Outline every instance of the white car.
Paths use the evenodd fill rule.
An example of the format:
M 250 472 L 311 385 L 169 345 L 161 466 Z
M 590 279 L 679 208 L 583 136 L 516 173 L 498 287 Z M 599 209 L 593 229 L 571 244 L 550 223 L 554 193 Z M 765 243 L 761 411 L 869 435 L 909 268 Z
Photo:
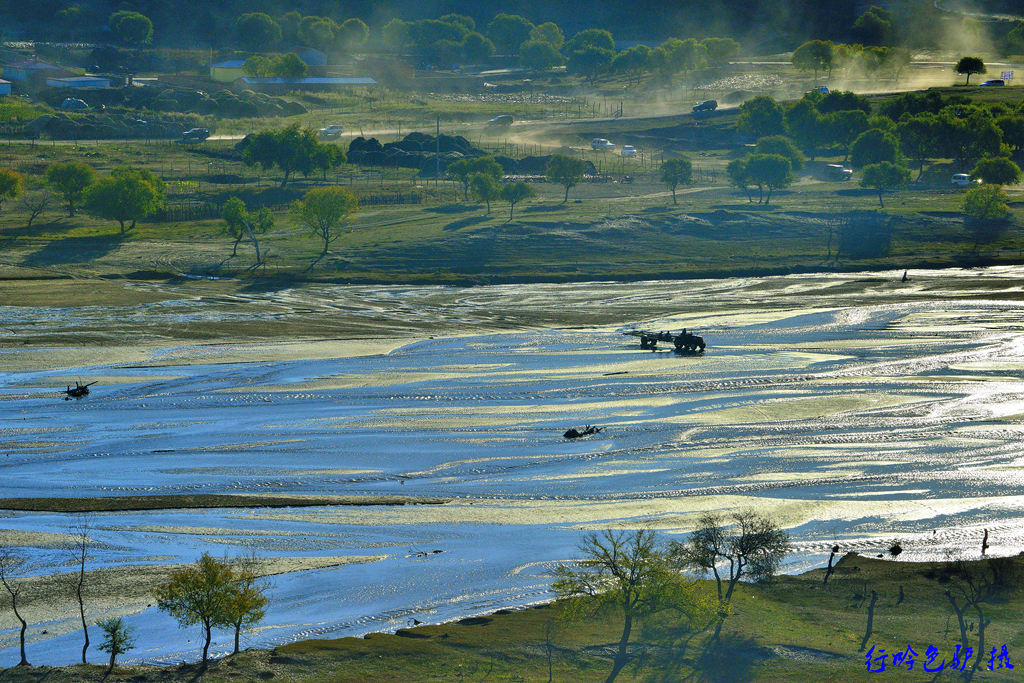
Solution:
M 624 145 L 622 148 L 620 153 L 622 157 L 634 157 L 637 155 L 637 151 L 635 147 L 631 145 Z
M 593 150 L 599 150 L 603 151 L 612 150 L 615 148 L 615 144 L 611 143 L 608 139 L 596 138 L 591 140 L 591 146 Z
M 951 180 L 951 184 L 956 187 L 966 187 L 972 184 L 981 184 L 981 179 L 976 179 L 972 180 L 968 174 L 962 173 L 952 174 Z
M 318 130 L 319 137 L 326 139 L 337 139 L 344 131 L 343 125 L 337 124 L 332 124 Z

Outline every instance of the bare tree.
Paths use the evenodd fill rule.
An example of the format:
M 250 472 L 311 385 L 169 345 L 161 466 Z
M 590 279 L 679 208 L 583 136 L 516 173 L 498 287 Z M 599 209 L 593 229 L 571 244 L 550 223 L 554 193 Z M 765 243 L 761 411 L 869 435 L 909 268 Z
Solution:
M 26 227 L 31 228 L 33 223 L 42 213 L 48 209 L 53 197 L 49 190 L 44 189 L 42 192 L 34 195 L 26 195 L 20 202 L 20 208 L 29 215 Z
M 18 610 L 18 602 L 23 586 L 18 580 L 16 575 L 24 565 L 24 560 L 16 555 L 8 548 L 0 546 L 0 583 L 10 596 L 12 608 L 15 616 L 21 624 L 20 635 L 20 659 L 19 666 L 29 666 L 26 656 L 25 647 L 25 637 L 27 629 L 27 623 Z
M 690 624 L 706 623 L 708 615 L 713 613 L 712 601 L 707 599 L 696 583 L 688 580 L 669 566 L 663 553 L 658 549 L 654 531 L 615 532 L 607 530 L 600 533 L 587 533 L 579 547 L 583 558 L 570 565 L 559 565 L 556 569 L 557 579 L 551 588 L 561 597 L 570 599 L 565 612 L 570 618 L 590 614 L 602 608 L 617 608 L 622 610 L 623 626 L 612 669 L 605 683 L 612 683 L 628 661 L 628 645 L 634 621 L 647 615 L 670 607 L 680 610 Z
M 87 562 L 90 558 L 89 545 L 91 540 L 89 536 L 90 526 L 88 517 L 83 516 L 72 530 L 72 538 L 70 548 L 71 554 L 78 571 L 72 575 L 73 584 L 78 604 L 83 631 L 84 641 L 82 652 L 82 664 L 87 663 L 87 652 L 90 642 L 84 606 L 83 591 L 86 577 L 85 570 Z

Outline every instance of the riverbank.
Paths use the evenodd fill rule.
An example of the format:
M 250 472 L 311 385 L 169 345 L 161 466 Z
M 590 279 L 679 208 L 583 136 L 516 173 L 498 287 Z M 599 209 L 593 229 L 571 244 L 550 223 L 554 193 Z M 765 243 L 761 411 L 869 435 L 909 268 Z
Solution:
M 822 568 L 794 576 L 779 576 L 769 585 L 741 585 L 734 596 L 733 609 L 717 642 L 711 638 L 713 628 L 697 634 L 674 631 L 670 620 L 645 623 L 633 638 L 634 662 L 619 675 L 619 681 L 715 680 L 720 681 L 845 681 L 878 680 L 866 665 L 866 652 L 873 648 L 873 659 L 885 651 L 886 673 L 906 681 L 953 680 L 951 661 L 961 636 L 947 593 L 963 605 L 962 594 L 968 576 L 987 593 L 966 619 L 976 625 L 979 613 L 988 621 L 982 644 L 975 625 L 965 634 L 966 645 L 985 654 L 966 661 L 978 680 L 1015 680 L 1013 669 L 988 669 L 992 647 L 998 655 L 1005 644 L 1011 664 L 1018 668 L 1024 661 L 1024 599 L 1020 592 L 1024 556 L 964 562 L 906 562 L 864 557 L 849 553 L 840 560 L 826 585 Z M 268 650 L 250 650 L 202 665 L 196 663 L 173 666 L 120 666 L 107 678 L 101 666 L 11 668 L 0 672 L 0 681 L 12 683 L 82 681 L 218 681 L 243 680 L 342 681 L 395 681 L 515 680 L 602 681 L 610 669 L 612 646 L 622 629 L 615 613 L 575 622 L 565 621 L 562 605 L 557 602 L 514 611 L 502 610 L 488 615 L 357 638 L 301 641 Z M 908 646 L 918 654 L 914 670 L 893 665 L 892 654 L 905 652 Z M 933 670 L 945 659 L 945 671 L 938 675 L 920 671 L 927 662 Z M 929 662 L 927 652 L 933 645 L 939 653 Z M 189 631 L 181 631 L 182 639 L 195 636 Z

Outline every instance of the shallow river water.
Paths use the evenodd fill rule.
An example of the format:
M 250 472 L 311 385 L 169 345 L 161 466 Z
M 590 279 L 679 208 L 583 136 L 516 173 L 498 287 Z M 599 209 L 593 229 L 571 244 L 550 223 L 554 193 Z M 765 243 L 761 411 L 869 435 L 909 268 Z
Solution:
M 360 558 L 361 562 L 274 576 L 266 619 L 242 644 L 262 647 L 309 637 L 338 637 L 444 620 L 546 600 L 553 564 L 572 557 L 583 530 L 647 525 L 680 539 L 702 511 L 753 507 L 776 515 L 796 541 L 787 572 L 823 565 L 830 545 L 875 554 L 899 538 L 905 560 L 977 554 L 984 528 L 990 531 L 991 554 L 1014 554 L 1024 542 L 1024 268 L 920 272 L 903 284 L 896 272 L 701 281 L 480 287 L 475 289 L 326 287 L 254 296 L 243 303 L 168 300 L 147 310 L 147 325 L 207 314 L 257 317 L 286 300 L 307 309 L 342 309 L 350 318 L 418 326 L 426 320 L 459 336 L 413 335 L 375 355 L 264 360 L 222 359 L 208 346 L 175 346 L 93 364 L 28 367 L 14 343 L 0 349 L 0 485 L 3 497 L 96 496 L 183 493 L 243 493 L 436 496 L 452 499 L 443 505 L 188 510 L 93 514 L 94 567 L 193 561 L 201 553 L 292 558 Z M 198 630 L 181 632 L 143 598 L 137 605 L 97 604 L 104 614 L 127 613 L 138 643 L 128 660 L 166 662 L 198 658 Z M 73 515 L 0 512 L 0 523 L 37 573 L 70 570 L 57 538 L 75 522 Z M 81 653 L 69 602 L 66 617 L 51 617 L 30 630 L 29 658 L 33 663 L 70 664 Z M 54 326 L 140 314 L 130 309 L 28 309 L 0 305 L 0 325 L 15 335 L 28 324 Z M 685 326 L 706 337 L 709 350 L 699 358 L 640 350 L 628 328 L 677 329 Z M 104 378 L 83 401 L 61 401 L 52 389 L 69 377 Z M 18 662 L 13 618 L 0 610 L 0 668 Z M 604 431 L 574 442 L 561 438 L 563 430 L 596 424 Z M 526 310 L 531 323 L 509 332 L 480 332 L 501 320 L 511 325 Z M 600 311 L 605 324 L 579 325 L 587 310 Z M 220 654 L 230 647 L 230 633 L 221 632 L 212 649 Z

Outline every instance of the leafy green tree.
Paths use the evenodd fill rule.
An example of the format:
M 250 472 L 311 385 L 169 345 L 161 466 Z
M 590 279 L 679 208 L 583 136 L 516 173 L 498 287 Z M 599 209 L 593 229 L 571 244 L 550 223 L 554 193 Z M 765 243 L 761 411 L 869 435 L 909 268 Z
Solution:
M 889 44 L 893 38 L 893 18 L 891 12 L 873 5 L 856 20 L 853 26 L 854 34 L 862 44 L 880 46 Z
M 242 68 L 244 73 L 250 76 L 259 78 L 270 77 L 273 73 L 273 58 L 262 55 L 252 55 L 245 60 Z
M 5 201 L 16 198 L 22 193 L 24 184 L 24 179 L 22 175 L 10 169 L 0 169 L 0 211 Z
M 115 36 L 123 43 L 131 45 L 138 45 L 150 43 L 153 33 L 153 24 L 149 18 L 138 12 L 122 10 L 111 14 L 108 21 L 108 25 Z
M 534 25 L 522 16 L 504 13 L 498 13 L 487 26 L 486 35 L 495 45 L 501 54 L 512 55 L 517 53 L 520 45 L 528 40 Z
M 564 44 L 564 52 L 569 53 L 579 50 L 584 50 L 588 48 L 597 48 L 605 50 L 614 50 L 614 40 L 611 33 L 608 30 L 591 28 L 578 32 Z
M 970 56 L 966 56 L 959 59 L 954 68 L 955 73 L 966 75 L 966 79 L 965 84 L 969 85 L 969 79 L 972 74 L 983 74 L 987 71 L 985 65 L 981 57 Z
M 244 566 L 238 570 L 230 569 L 232 582 L 231 587 L 224 605 L 224 619 L 234 630 L 234 647 L 233 654 L 238 654 L 240 634 L 243 629 L 250 629 L 260 622 L 265 616 L 264 609 L 269 602 L 264 593 L 264 586 L 256 579 L 255 566 Z M 247 565 L 253 565 L 255 562 L 248 562 Z
M 791 165 L 789 159 L 779 154 L 752 154 L 746 158 L 746 170 L 747 176 L 753 184 L 757 185 L 759 189 L 759 204 L 763 201 L 766 205 L 770 203 L 771 196 L 775 190 L 782 189 L 789 186 L 793 180 Z M 764 195 L 764 190 L 767 186 L 769 191 L 766 199 Z
M 134 229 L 137 221 L 146 217 L 160 209 L 164 202 L 164 182 L 147 170 L 123 167 L 113 170 L 110 176 L 98 180 L 86 188 L 83 193 L 83 202 L 86 212 L 101 218 L 118 221 L 122 236 L 126 233 L 125 222 L 130 221 L 130 226 L 126 229 Z
M 898 142 L 892 134 L 876 129 L 869 129 L 857 137 L 850 148 L 850 161 L 855 169 L 860 169 L 872 164 L 876 164 L 883 161 L 895 163 L 900 160 Z
M 308 71 L 307 65 L 294 53 L 289 52 L 275 57 L 271 63 L 271 75 L 288 79 L 297 79 L 305 77 Z
M 568 73 L 577 74 L 583 76 L 592 83 L 596 82 L 598 78 L 608 70 L 615 55 L 613 50 L 590 46 L 570 52 L 566 64 Z
M 1015 185 L 1021 181 L 1021 169 L 1017 164 L 1005 157 L 990 157 L 979 160 L 971 173 L 972 177 L 980 178 L 985 184 L 1000 185 Z
M 486 202 L 487 209 L 486 213 L 489 215 L 491 208 L 491 202 L 500 198 L 501 194 L 501 186 L 498 181 L 491 175 L 486 173 L 476 172 L 470 176 L 470 183 L 474 195 L 482 201 Z
M 815 107 L 822 114 L 845 111 L 860 110 L 869 116 L 872 110 L 871 102 L 865 97 L 849 91 L 832 90 L 825 95 L 815 94 L 811 95 L 816 98 Z
M 282 15 L 277 19 L 282 32 L 282 40 L 288 43 L 295 43 L 299 41 L 299 32 L 302 19 L 302 15 L 297 11 L 292 10 Z
M 688 72 L 705 66 L 707 62 L 707 53 L 704 45 L 694 39 L 680 40 L 676 38 L 669 38 L 651 52 L 651 65 L 665 79 L 669 79 L 676 74 Z
M 302 200 L 295 201 L 292 205 L 292 213 L 296 220 L 308 229 L 312 235 L 323 241 L 323 248 L 317 260 L 327 254 L 330 243 L 335 241 L 340 237 L 342 229 L 347 225 L 351 217 L 358 209 L 358 200 L 349 190 L 338 187 L 313 188 L 306 192 Z
M 579 545 L 582 558 L 571 564 L 561 564 L 555 569 L 556 579 L 551 587 L 559 597 L 568 601 L 565 612 L 570 620 L 610 609 L 622 615 L 622 628 L 612 668 L 604 683 L 612 683 L 629 660 L 628 647 L 634 623 L 663 610 L 672 609 L 682 618 L 680 625 L 694 629 L 705 628 L 714 612 L 714 602 L 700 586 L 672 569 L 660 549 L 653 531 L 616 532 L 609 530 L 599 533 L 588 533 Z
M 493 42 L 480 33 L 476 32 L 472 32 L 466 35 L 462 42 L 461 47 L 462 54 L 467 60 L 475 62 L 481 62 L 491 57 L 495 53 L 496 48 Z
M 253 244 L 256 260 L 254 266 L 260 266 L 263 262 L 258 235 L 265 233 L 273 227 L 274 220 L 273 215 L 269 209 L 264 207 L 255 213 L 250 213 L 241 199 L 237 197 L 232 197 L 227 200 L 222 208 L 222 218 L 225 224 L 225 232 L 234 239 L 232 258 L 237 255 L 237 247 L 242 239 L 247 239 Z
M 676 188 L 681 184 L 688 184 L 692 182 L 692 163 L 689 158 L 684 156 L 678 158 L 666 160 L 661 164 L 659 175 L 661 182 L 668 186 L 672 192 L 673 204 L 677 206 Z
M 521 65 L 534 70 L 544 70 L 563 65 L 566 61 L 562 54 L 552 45 L 548 43 L 531 39 L 521 44 L 519 50 L 519 57 Z
M 240 41 L 247 49 L 257 51 L 265 51 L 280 42 L 282 38 L 281 26 L 267 14 L 260 12 L 241 14 L 235 21 L 236 31 Z
M 585 161 L 574 157 L 556 154 L 551 156 L 546 169 L 546 175 L 549 182 L 563 185 L 565 192 L 563 203 L 567 203 L 569 190 L 573 187 L 582 182 L 587 165 Z
M 1005 219 L 1009 215 L 1008 197 L 999 185 L 984 185 L 968 190 L 962 204 L 963 211 L 970 217 L 982 221 L 996 221 Z
M 625 74 L 631 80 L 639 82 L 641 76 L 651 69 L 651 49 L 644 45 L 636 45 L 616 54 L 612 61 L 611 68 L 614 72 Z
M 830 41 L 812 40 L 804 43 L 795 50 L 792 56 L 791 61 L 796 68 L 802 71 L 813 71 L 815 80 L 817 80 L 819 71 L 830 71 L 833 64 L 833 46 Z
M 385 47 L 395 52 L 400 52 L 407 48 L 412 41 L 411 23 L 396 18 L 391 20 L 382 28 L 381 35 L 384 46 Z
M 1024 149 L 1024 117 L 1019 114 L 1009 114 L 998 117 L 995 122 L 1002 135 L 1002 142 L 1008 146 L 1011 150 L 1020 150 Z
M 369 37 L 369 29 L 365 22 L 358 18 L 349 18 L 342 23 L 337 29 L 335 38 L 341 50 L 347 53 L 351 53 L 364 45 Z
M 938 146 L 936 138 L 936 124 L 934 115 L 923 114 L 905 119 L 896 126 L 896 134 L 899 141 L 900 150 L 904 155 L 918 163 L 919 169 L 918 180 L 923 173 L 923 166 L 926 160 L 932 157 Z
M 781 135 L 763 137 L 758 140 L 755 149 L 755 153 L 760 154 L 778 154 L 783 156 L 790 160 L 791 168 L 793 172 L 797 172 L 801 170 L 805 159 L 791 138 Z
M 565 37 L 558 25 L 552 22 L 546 22 L 534 27 L 529 34 L 529 40 L 539 42 L 546 43 L 556 50 L 560 50 L 563 46 L 565 42 Z
M 707 58 L 709 64 L 715 66 L 724 66 L 731 59 L 739 53 L 740 47 L 739 43 L 730 38 L 710 37 L 702 40 L 701 43 L 704 48 Z
M 752 196 L 750 192 L 751 179 L 747 171 L 747 159 L 733 159 L 727 166 L 726 172 L 731 185 L 744 192 L 748 198 L 748 202 L 752 202 Z
M 863 168 L 860 183 L 862 187 L 875 189 L 878 194 L 880 208 L 884 208 L 882 196 L 883 192 L 897 189 L 906 186 L 910 180 L 910 170 L 902 166 L 886 161 L 868 165 Z
M 969 168 L 981 158 L 1001 155 L 1002 133 L 987 111 L 960 107 L 946 107 L 936 119 L 937 139 L 941 141 L 942 151 L 941 156 L 953 158 L 957 168 Z
M 468 158 L 461 159 L 448 165 L 445 171 L 464 186 L 464 196 L 467 201 L 471 176 L 477 173 L 487 174 L 497 180 L 502 176 L 502 167 L 491 157 L 481 157 L 476 159 Z
M 510 203 L 510 210 L 509 221 L 512 220 L 515 205 L 536 195 L 534 188 L 525 182 L 516 182 L 503 185 L 500 191 L 500 198 Z
M 110 658 L 107 672 L 108 676 L 114 669 L 116 657 L 129 651 L 135 644 L 130 628 L 124 623 L 122 617 L 118 617 L 96 622 L 103 634 L 103 640 L 99 646 L 100 650 L 110 654 Z
M 195 564 L 173 572 L 166 581 L 158 585 L 154 590 L 158 609 L 166 612 L 176 619 L 182 628 L 200 623 L 204 631 L 203 662 L 207 662 L 212 628 L 231 625 L 226 620 L 225 606 L 233 587 L 233 576 L 229 566 L 212 558 L 207 552 Z
M 812 160 L 816 157 L 818 148 L 826 143 L 828 139 L 828 133 L 825 117 L 817 111 L 812 100 L 803 97 L 787 109 L 784 114 L 785 126 L 787 133 Z
M 740 105 L 736 128 L 742 133 L 758 138 L 785 133 L 783 109 L 770 97 L 761 95 L 754 98 Z
M 313 16 L 307 16 L 303 18 L 299 28 L 299 38 L 308 45 L 321 49 L 325 49 L 332 45 L 335 40 L 335 30 L 336 26 L 332 20 L 323 17 Z
M 869 128 L 868 118 L 864 111 L 857 110 L 841 111 L 828 114 L 825 118 L 825 124 L 829 140 L 844 150 L 844 164 L 849 156 L 850 149 L 854 141 Z
M 265 171 L 277 166 L 284 174 L 281 185 L 285 186 L 293 172 L 298 172 L 308 176 L 315 169 L 318 158 L 317 151 L 321 144 L 317 141 L 315 132 L 309 129 L 301 129 L 298 124 L 293 124 L 283 129 L 263 131 L 249 136 L 244 141 L 242 156 L 244 163 L 251 166 L 259 164 Z

